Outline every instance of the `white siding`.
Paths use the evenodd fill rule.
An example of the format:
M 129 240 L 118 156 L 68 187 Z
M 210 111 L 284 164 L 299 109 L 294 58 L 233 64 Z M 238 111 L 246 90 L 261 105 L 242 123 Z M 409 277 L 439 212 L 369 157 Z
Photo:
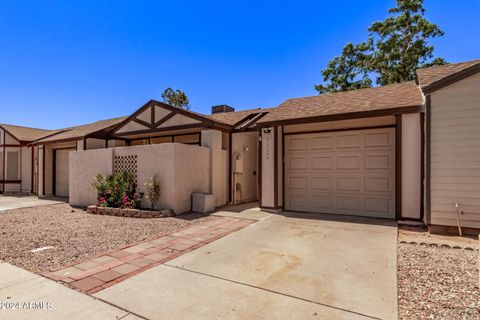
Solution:
M 456 226 L 456 217 L 455 204 L 457 201 L 464 214 L 461 218 L 462 226 L 467 227 L 480 228 L 480 75 L 478 74 L 431 94 L 431 218 L 430 224 Z

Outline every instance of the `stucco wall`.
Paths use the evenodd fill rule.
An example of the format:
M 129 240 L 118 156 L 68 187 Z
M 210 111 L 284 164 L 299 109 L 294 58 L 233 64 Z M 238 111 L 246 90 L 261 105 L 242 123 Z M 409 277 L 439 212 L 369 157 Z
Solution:
M 234 156 L 237 154 L 241 155 L 243 166 L 243 172 L 241 173 L 234 174 L 234 184 L 231 185 L 234 193 L 234 200 L 236 204 L 243 201 L 252 201 L 257 200 L 258 192 L 258 169 L 257 165 L 258 159 L 258 132 L 245 132 L 243 133 L 234 133 L 232 136 L 232 151 Z M 240 192 L 235 190 L 235 183 L 240 183 L 242 191 Z M 235 161 L 233 158 L 232 168 L 236 168 L 233 164 Z
M 455 203 L 459 203 L 459 210 L 464 212 L 460 219 L 463 227 L 480 228 L 480 74 L 477 74 L 431 94 L 431 185 L 431 224 L 453 226 L 457 226 Z
M 178 213 L 189 211 L 191 207 L 191 192 L 209 192 L 210 157 L 208 148 L 196 146 L 173 143 L 166 144 L 113 148 L 71 152 L 70 157 L 70 204 L 77 206 L 86 206 L 96 203 L 96 194 L 91 184 L 97 174 L 110 174 L 114 171 L 113 160 L 115 156 L 130 155 L 137 155 L 137 170 L 138 192 L 145 192 L 144 184 L 151 176 L 156 176 L 161 186 L 161 193 L 157 209 L 171 209 Z M 149 207 L 149 203 L 145 198 L 142 202 L 142 206 Z
M 210 153 L 210 192 L 216 195 L 216 207 L 218 207 L 226 204 L 228 200 L 228 175 L 225 175 L 226 169 L 228 165 L 228 151 L 222 149 L 222 132 L 217 130 L 205 130 L 201 132 L 201 141 L 203 146 L 208 148 Z
M 113 173 L 113 149 L 99 149 L 95 150 L 81 151 L 70 152 L 69 175 L 69 200 L 70 204 L 78 206 L 87 206 L 96 203 L 96 194 L 91 185 L 97 175 L 98 174 L 107 175 Z
M 261 165 L 261 172 L 262 176 L 261 181 L 261 193 L 260 206 L 264 207 L 271 208 L 275 207 L 274 198 L 274 163 L 276 156 L 274 153 L 274 132 L 273 128 L 270 128 L 270 132 L 266 133 L 262 129 L 261 138 L 261 154 L 262 158 Z
M 420 116 L 420 113 L 402 115 L 402 200 L 402 217 L 405 218 L 421 219 L 421 201 L 422 203 L 421 192 L 422 181 L 421 172 L 421 151 L 422 146 L 421 142 L 422 136 Z

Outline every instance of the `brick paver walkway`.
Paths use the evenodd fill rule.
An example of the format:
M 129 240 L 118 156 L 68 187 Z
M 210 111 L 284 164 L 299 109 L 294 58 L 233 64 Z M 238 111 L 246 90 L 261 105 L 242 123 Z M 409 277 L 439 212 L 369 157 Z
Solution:
M 122 281 L 145 270 L 161 264 L 243 228 L 255 222 L 251 220 L 226 217 L 217 217 L 206 222 L 166 235 L 125 246 L 97 256 L 88 260 L 48 271 L 42 274 L 49 278 L 66 283 L 84 292 L 92 294 Z

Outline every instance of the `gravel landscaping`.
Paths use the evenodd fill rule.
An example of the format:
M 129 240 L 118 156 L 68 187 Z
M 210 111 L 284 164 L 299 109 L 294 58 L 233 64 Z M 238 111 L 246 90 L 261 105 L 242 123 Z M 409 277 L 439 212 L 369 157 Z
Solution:
M 462 238 L 444 240 L 444 237 L 435 237 L 422 233 L 414 235 L 400 231 L 398 250 L 398 275 L 399 311 L 400 319 L 479 319 L 480 302 L 479 277 L 479 256 L 477 240 L 473 240 Z
M 33 208 L 14 210 L 0 213 L 0 259 L 30 271 L 39 273 L 49 269 L 63 266 L 74 262 L 83 260 L 126 244 L 173 232 L 177 230 L 215 218 L 193 213 L 186 214 L 171 218 L 153 219 L 141 219 L 111 216 L 101 216 L 89 214 L 82 210 L 73 208 L 67 204 L 60 204 Z M 31 251 L 39 248 L 45 248 L 35 252 Z

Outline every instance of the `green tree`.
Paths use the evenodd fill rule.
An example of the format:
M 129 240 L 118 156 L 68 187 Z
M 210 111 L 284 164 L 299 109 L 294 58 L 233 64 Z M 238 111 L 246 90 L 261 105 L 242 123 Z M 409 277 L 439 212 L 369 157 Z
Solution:
M 184 92 L 177 89 L 178 90 L 173 90 L 173 89 L 169 87 L 169 88 L 165 89 L 161 96 L 162 96 L 163 102 L 169 105 L 179 108 L 183 109 L 190 110 L 190 103 L 188 98 Z
M 436 25 L 428 21 L 425 17 L 425 9 L 423 5 L 424 0 L 396 0 L 397 6 L 388 10 L 391 16 L 384 20 L 375 22 L 368 28 L 369 34 L 368 40 L 359 44 L 348 43 L 343 49 L 341 56 L 333 58 L 322 72 L 324 83 L 314 86 L 320 94 L 326 93 L 350 90 L 372 86 L 374 82 L 378 85 L 398 83 L 415 79 L 415 70 L 419 68 L 445 64 L 445 60 L 441 58 L 434 58 L 434 47 L 429 43 L 429 39 L 443 36 L 444 32 Z

